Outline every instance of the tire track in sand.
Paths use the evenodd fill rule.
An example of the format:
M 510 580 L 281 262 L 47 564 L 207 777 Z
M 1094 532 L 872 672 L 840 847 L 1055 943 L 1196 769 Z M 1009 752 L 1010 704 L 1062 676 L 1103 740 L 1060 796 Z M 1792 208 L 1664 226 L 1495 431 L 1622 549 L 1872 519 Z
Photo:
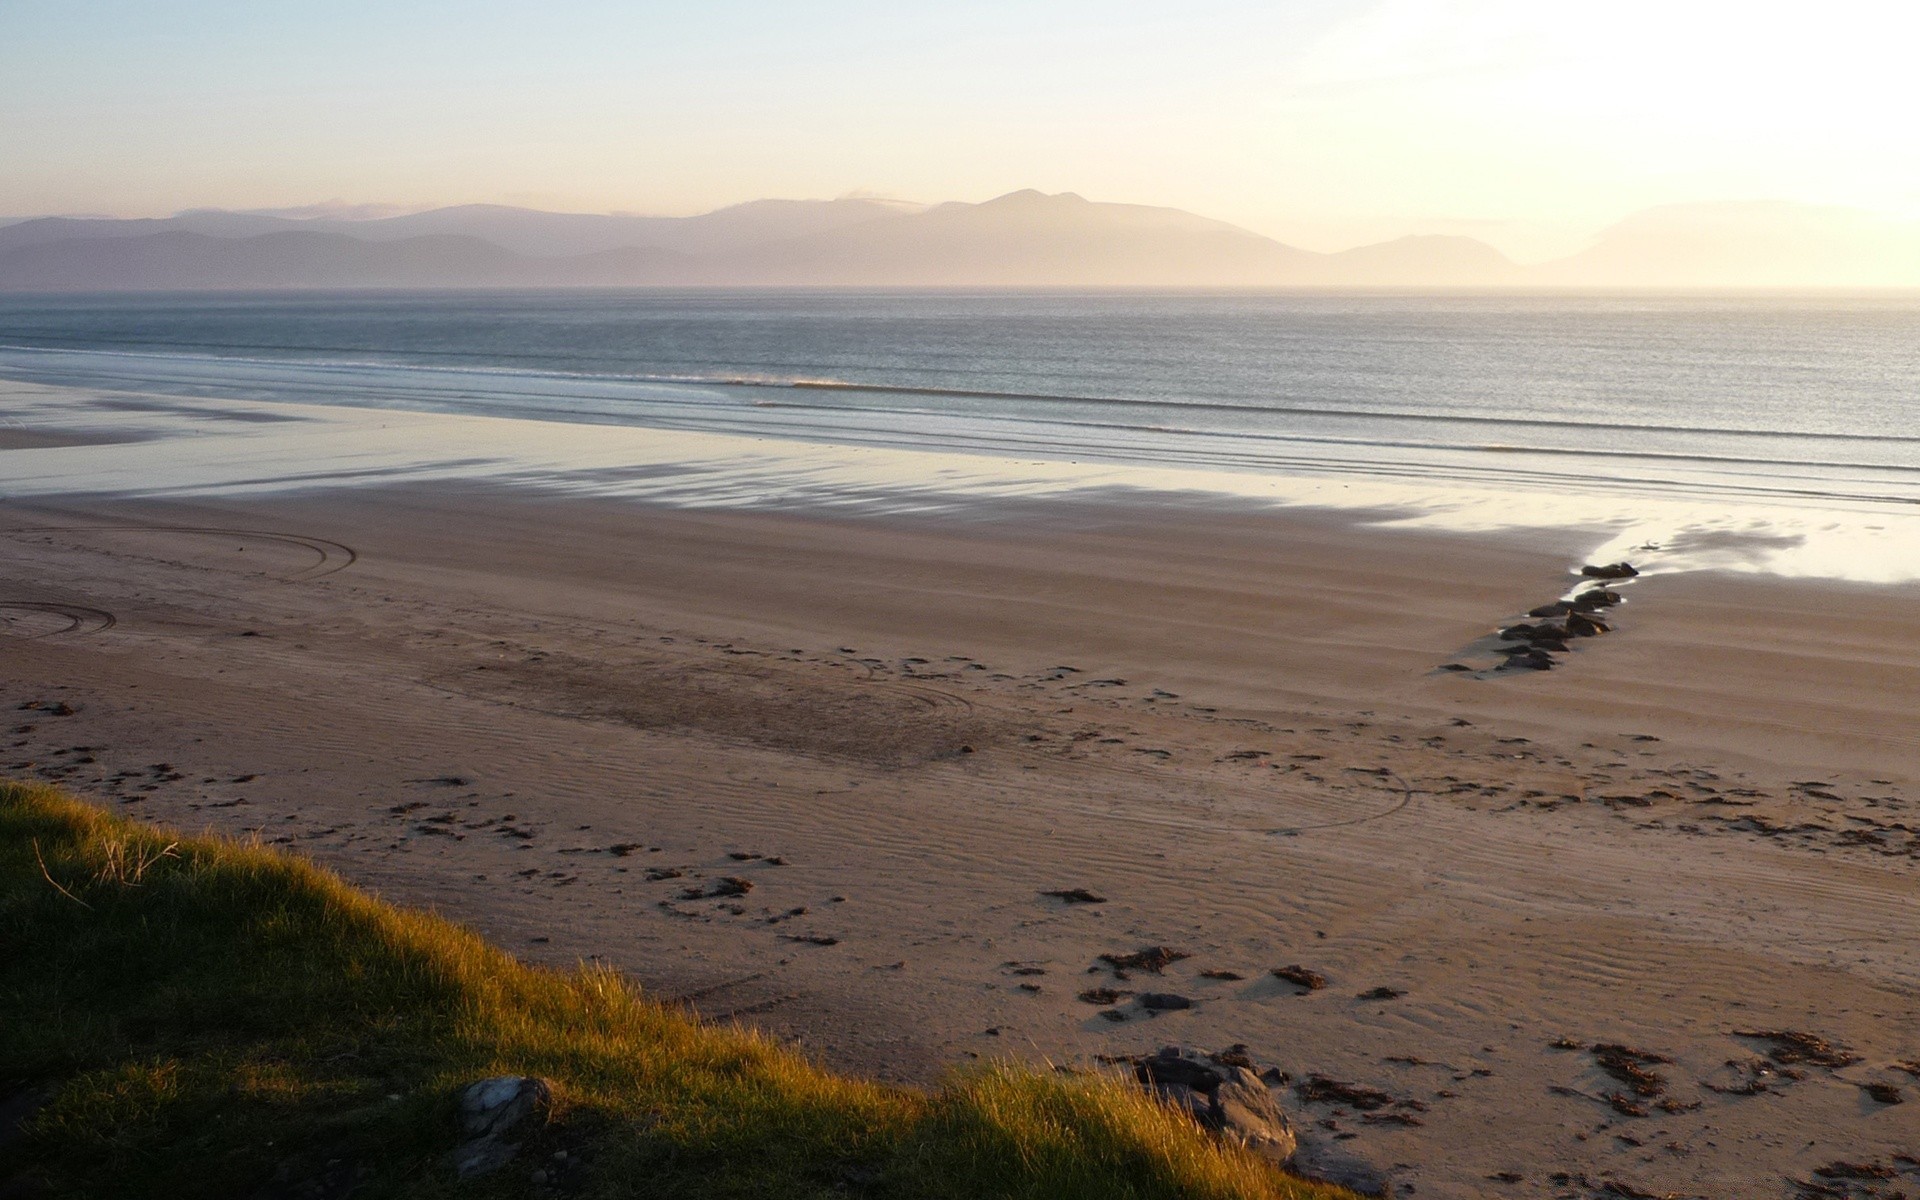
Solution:
M 282 578 L 290 581 L 304 581 L 320 578 L 346 569 L 358 561 L 358 552 L 351 547 L 335 541 L 280 531 L 161 525 L 89 525 L 81 526 L 26 527 L 7 531 L 12 534 L 145 533 L 249 539 L 311 552 L 316 558 L 315 564 Z

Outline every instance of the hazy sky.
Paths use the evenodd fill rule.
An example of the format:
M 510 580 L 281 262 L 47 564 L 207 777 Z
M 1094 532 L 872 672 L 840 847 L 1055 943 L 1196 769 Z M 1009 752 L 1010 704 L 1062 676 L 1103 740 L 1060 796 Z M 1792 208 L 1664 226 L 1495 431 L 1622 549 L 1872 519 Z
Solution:
M 1920 90 L 1910 61 L 1920 40 L 1920 7 L 1850 0 L 1775 5 L 1632 0 L 1581 6 L 1540 0 L 1185 0 L 1151 4 L 1066 0 L 918 4 L 856 0 L 550 1 L 440 0 L 0 0 L 0 214 L 80 212 L 154 216 L 193 206 L 272 207 L 336 198 L 417 205 L 479 201 L 682 215 L 760 196 L 824 197 L 859 191 L 918 200 L 981 199 L 1023 187 L 1191 209 L 1310 247 L 1329 248 L 1416 231 L 1471 232 L 1526 258 L 1572 248 L 1594 229 L 1643 206 L 1674 201 L 1773 198 L 1920 213 Z

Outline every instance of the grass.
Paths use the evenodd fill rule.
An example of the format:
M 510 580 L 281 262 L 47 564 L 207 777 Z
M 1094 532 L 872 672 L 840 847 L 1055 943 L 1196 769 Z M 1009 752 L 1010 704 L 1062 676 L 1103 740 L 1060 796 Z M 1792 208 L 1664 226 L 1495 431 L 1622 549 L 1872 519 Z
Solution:
M 299 858 L 225 840 L 183 837 L 126 821 L 47 787 L 0 784 L 0 1100 L 31 1094 L 43 1100 L 12 1140 L 0 1135 L 0 1183 L 72 1197 L 600 1196 L 1013 1198 L 1110 1200 L 1351 1197 L 1350 1193 L 1284 1176 L 1111 1077 L 994 1066 L 956 1075 L 936 1091 L 903 1090 L 835 1075 L 753 1032 L 710 1026 L 648 999 L 614 973 L 586 966 L 567 973 L 529 967 L 444 919 L 387 905 Z M 557 1095 L 549 1123 L 528 1135 L 519 1159 L 493 1176 L 457 1182 L 447 1157 L 457 1143 L 456 1096 L 474 1078 L 511 1073 L 546 1077 Z M 534 1183 L 535 1168 L 556 1170 L 549 1185 Z

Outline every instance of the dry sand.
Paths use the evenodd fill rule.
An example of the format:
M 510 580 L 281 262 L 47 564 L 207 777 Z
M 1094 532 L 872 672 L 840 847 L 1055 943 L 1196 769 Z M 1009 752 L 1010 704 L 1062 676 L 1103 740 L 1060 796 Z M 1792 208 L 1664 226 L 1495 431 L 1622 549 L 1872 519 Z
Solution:
M 145 819 L 246 834 L 305 853 L 397 901 L 433 906 L 535 961 L 606 960 L 662 996 L 791 1036 L 834 1065 L 915 1081 L 983 1056 L 1085 1063 L 1174 1044 L 1248 1051 L 1286 1072 L 1307 1168 L 1431 1196 L 1800 1196 L 1801 1185 L 1915 1191 L 1920 1147 L 1920 915 L 1913 902 L 1920 833 L 1918 592 L 1702 574 L 1638 580 L 1610 635 L 1581 643 L 1556 672 L 1480 680 L 1435 671 L 1494 626 L 1561 592 L 1577 549 L 1550 537 L 1493 540 L 1361 527 L 1350 517 L 1184 505 L 995 503 L 921 519 L 688 510 L 477 485 L 438 484 L 215 500 L 47 499 L 0 504 L 0 685 L 7 775 L 56 780 Z M 1779 1044 L 1740 1031 L 1807 1031 L 1859 1056 L 1843 1066 L 1767 1061 Z M 1153 946 L 1189 957 L 1124 979 L 1098 956 Z M 1815 1169 L 1844 1160 L 1901 1172 L 1893 1182 L 1821 1179 Z M 1379 1091 L 1383 1099 L 1310 1100 L 1316 1075 Z M 1629 1046 L 1654 1078 L 1604 1070 L 1601 1044 Z M 1187 996 L 1192 1008 L 1150 1015 L 1135 993 Z M 1269 974 L 1292 964 L 1325 977 L 1312 992 Z M 1105 900 L 1079 904 L 1044 894 L 1077 887 Z M 1890 1084 L 1908 1104 L 1876 1101 L 1867 1084 Z

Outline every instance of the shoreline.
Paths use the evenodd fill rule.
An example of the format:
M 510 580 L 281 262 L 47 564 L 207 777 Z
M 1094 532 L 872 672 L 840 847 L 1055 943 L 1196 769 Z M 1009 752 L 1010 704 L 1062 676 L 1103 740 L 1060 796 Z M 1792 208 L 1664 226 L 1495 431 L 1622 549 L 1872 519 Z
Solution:
M 1718 571 L 1894 584 L 1920 581 L 1920 514 L 1896 497 L 1780 496 L 1767 504 L 1620 480 L 1485 486 L 1408 471 L 1351 475 L 1331 462 L 1289 473 L 1159 467 L 833 444 L 734 434 L 387 409 L 75 389 L 0 380 L 0 393 L 13 408 L 15 428 L 2 434 L 27 444 L 9 452 L 5 501 L 74 495 L 171 497 L 265 495 L 411 483 L 493 482 L 560 495 L 614 498 L 693 509 L 835 512 L 875 517 L 938 514 L 994 520 L 1004 505 L 1166 505 L 1232 512 L 1323 512 L 1371 526 L 1496 535 L 1523 542 L 1557 538 L 1571 563 L 1634 557 L 1648 574 Z
M 792 1038 L 833 1065 L 918 1082 L 977 1057 L 1068 1060 L 1243 1042 L 1302 1081 L 1317 1073 L 1419 1103 L 1402 1123 L 1290 1093 L 1308 1170 L 1447 1196 L 1485 1196 L 1488 1175 L 1569 1173 L 1649 1189 L 1768 1195 L 1822 1163 L 1904 1150 L 1909 1109 L 1858 1100 L 1867 1081 L 1913 1086 L 1894 1064 L 1920 1058 L 1920 932 L 1904 901 L 1917 868 L 1911 724 L 1920 710 L 1920 654 L 1903 635 L 1913 591 L 1701 574 L 1643 577 L 1607 634 L 1546 675 L 1474 681 L 1435 672 L 1460 647 L 1566 584 L 1563 543 L 1362 525 L 1339 513 L 1031 501 L 888 515 L 683 508 L 469 482 L 168 499 L 7 501 L 10 600 L 89 607 L 116 622 L 63 630 L 15 612 L 4 696 L 19 721 L 4 764 L 181 827 L 258 833 L 405 902 L 433 906 L 536 962 L 607 961 L 663 997 Z M 1768 1048 L 1737 1033 L 1804 1029 L 1854 1049 L 1865 1061 L 1741 1097 Z M 1606 1102 L 1620 1085 L 1569 1039 L 1658 1053 L 1676 1111 L 1633 1117 Z M 1163 944 L 1193 957 L 1123 980 L 1099 958 Z M 1306 992 L 1267 973 L 1298 963 L 1330 982 Z M 1153 1015 L 1136 994 L 1180 994 L 1192 1007 Z M 1079 905 L 1043 894 L 1077 887 L 1105 900 Z M 753 884 L 745 895 L 709 895 L 727 877 Z

